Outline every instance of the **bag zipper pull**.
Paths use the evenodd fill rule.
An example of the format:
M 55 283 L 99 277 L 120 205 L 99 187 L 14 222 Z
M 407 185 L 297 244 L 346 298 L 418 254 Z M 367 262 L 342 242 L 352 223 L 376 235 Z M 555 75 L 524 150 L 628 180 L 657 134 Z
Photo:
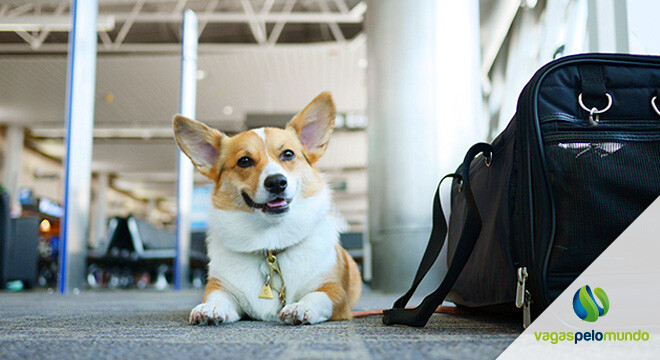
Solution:
M 525 267 L 520 267 L 517 271 L 517 286 L 515 304 L 517 308 L 523 308 L 523 328 L 527 328 L 531 322 L 531 296 L 530 292 L 525 289 L 525 284 L 528 277 L 527 268 Z
M 525 283 L 528 277 L 527 268 L 525 267 L 521 267 L 517 269 L 517 287 L 515 303 L 516 307 L 519 308 L 523 307 L 525 300 Z
M 529 291 L 525 291 L 525 299 L 523 309 L 523 328 L 525 329 L 530 325 L 531 321 L 531 294 Z

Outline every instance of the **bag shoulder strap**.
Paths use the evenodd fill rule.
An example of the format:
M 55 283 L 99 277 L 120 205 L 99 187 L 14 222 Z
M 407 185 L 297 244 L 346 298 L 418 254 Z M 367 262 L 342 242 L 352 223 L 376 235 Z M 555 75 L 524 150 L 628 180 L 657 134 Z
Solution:
M 435 195 L 433 205 L 433 213 L 432 217 L 433 223 L 432 229 L 429 241 L 410 289 L 394 303 L 393 308 L 404 308 L 429 270 L 433 265 L 443 246 L 447 232 L 447 225 L 441 203 L 440 194 L 440 189 L 443 181 L 448 178 L 454 178 L 462 181 L 460 175 L 454 173 L 445 175 L 439 182 Z
M 393 308 L 384 311 L 383 323 L 387 325 L 399 324 L 417 327 L 425 326 L 432 314 L 445 298 L 453 286 L 468 260 L 481 231 L 482 224 L 480 215 L 470 187 L 469 176 L 470 165 L 473 159 L 480 153 L 489 154 L 486 156 L 492 156 L 492 145 L 485 143 L 478 143 L 471 147 L 465 157 L 461 170 L 461 174 L 450 174 L 444 177 L 441 181 L 449 177 L 458 178 L 463 181 L 463 193 L 466 199 L 467 215 L 456 250 L 444 279 L 436 290 L 425 298 L 419 306 L 411 309 L 405 309 L 405 306 L 434 262 L 444 244 L 447 233 L 447 225 L 442 208 L 440 198 L 440 187 L 439 185 L 434 199 L 433 218 L 433 226 L 429 242 L 411 287 L 404 295 L 395 302 Z

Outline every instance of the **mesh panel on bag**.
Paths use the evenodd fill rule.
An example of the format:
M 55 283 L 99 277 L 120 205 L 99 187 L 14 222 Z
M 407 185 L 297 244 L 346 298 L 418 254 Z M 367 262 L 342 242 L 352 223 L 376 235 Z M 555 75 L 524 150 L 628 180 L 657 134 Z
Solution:
M 635 136 L 624 136 L 619 137 L 627 140 L 599 139 L 589 140 L 582 136 L 580 140 L 553 140 L 545 144 L 546 159 L 554 198 L 556 217 L 556 230 L 547 270 L 549 279 L 555 278 L 554 282 L 564 283 L 568 284 L 608 247 L 660 194 L 660 139 L 653 140 L 653 136 L 647 136 L 645 140 L 632 140 Z

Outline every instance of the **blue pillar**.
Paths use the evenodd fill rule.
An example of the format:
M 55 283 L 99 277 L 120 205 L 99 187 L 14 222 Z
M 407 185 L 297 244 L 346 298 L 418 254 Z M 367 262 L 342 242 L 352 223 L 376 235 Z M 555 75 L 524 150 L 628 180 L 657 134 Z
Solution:
M 65 125 L 65 137 L 66 151 L 64 165 L 65 172 L 64 183 L 64 214 L 61 227 L 62 231 L 59 247 L 59 292 L 64 294 L 84 286 L 86 267 L 86 259 L 89 219 L 91 171 L 91 160 L 93 136 L 94 103 L 97 45 L 97 25 L 98 5 L 97 0 L 73 0 L 71 7 L 72 18 L 72 27 L 69 36 Z
M 179 149 L 178 154 L 177 206 L 177 248 L 174 271 L 174 288 L 178 290 L 187 287 L 189 282 L 190 258 L 191 206 L 193 187 L 193 166 L 190 160 Z M 193 10 L 185 10 L 182 28 L 182 61 L 181 65 L 180 114 L 189 118 L 195 118 L 196 100 L 197 47 L 198 43 L 198 20 Z

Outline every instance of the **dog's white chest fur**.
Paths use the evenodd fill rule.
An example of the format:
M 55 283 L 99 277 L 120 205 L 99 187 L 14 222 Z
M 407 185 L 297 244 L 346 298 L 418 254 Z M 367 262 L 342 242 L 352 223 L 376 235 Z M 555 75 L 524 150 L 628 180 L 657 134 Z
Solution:
M 288 215 L 276 221 L 264 217 L 257 213 L 234 212 L 211 210 L 208 244 L 209 258 L 209 276 L 219 279 L 223 286 L 250 318 L 277 322 L 281 304 L 275 291 L 273 299 L 264 299 L 258 297 L 269 272 L 265 262 L 265 249 L 285 249 L 277 255 L 279 265 L 286 288 L 286 304 L 296 303 L 305 295 L 321 286 L 326 280 L 323 274 L 328 274 L 337 263 L 337 253 L 335 248 L 337 240 L 336 220 L 329 213 L 330 195 L 327 189 L 317 195 L 304 199 L 299 199 Z M 273 283 L 278 290 L 281 285 L 277 276 Z

